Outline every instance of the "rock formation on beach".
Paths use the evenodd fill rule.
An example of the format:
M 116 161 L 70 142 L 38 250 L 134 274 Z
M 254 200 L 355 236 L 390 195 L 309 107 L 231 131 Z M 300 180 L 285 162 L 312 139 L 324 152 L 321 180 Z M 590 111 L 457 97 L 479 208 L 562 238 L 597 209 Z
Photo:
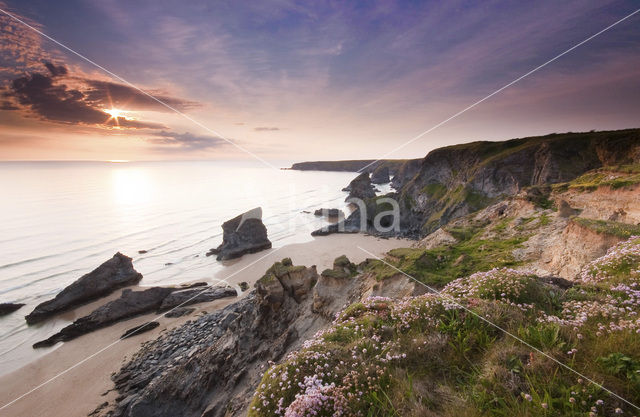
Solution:
M 120 338 L 122 339 L 126 339 L 148 331 L 150 331 L 160 326 L 160 323 L 156 321 L 151 321 L 127 330 Z
M 345 200 L 346 201 L 353 198 L 363 199 L 367 199 L 375 197 L 375 189 L 371 182 L 369 173 L 361 173 L 346 186 L 346 187 L 341 190 L 349 192 L 349 194 Z
M 8 315 L 9 314 L 19 309 L 26 304 L 16 303 L 0 303 L 0 316 Z
M 313 212 L 315 216 L 320 216 L 330 218 L 340 218 L 344 217 L 344 213 L 340 209 L 332 208 L 320 208 L 322 209 L 317 209 Z
M 198 287 L 187 289 L 183 289 L 172 287 L 152 287 L 144 290 L 136 291 L 125 289 L 119 298 L 102 305 L 88 315 L 78 319 L 47 339 L 34 344 L 33 348 L 38 348 L 51 346 L 61 341 L 68 341 L 101 328 L 109 326 L 117 322 L 129 319 L 143 314 L 166 311 L 177 307 L 206 302 L 228 297 L 234 297 L 238 294 L 232 287 Z
M 110 259 L 102 264 L 90 273 L 86 274 L 65 288 L 53 299 L 40 304 L 25 318 L 28 324 L 34 324 L 61 312 L 65 311 L 107 295 L 118 289 L 137 284 L 143 276 L 133 268 L 132 259 L 118 252 Z
M 262 222 L 262 210 L 258 207 L 227 221 L 222 225 L 223 231 L 223 241 L 221 245 L 216 248 L 209 251 L 206 256 L 215 255 L 217 260 L 226 260 L 240 257 L 245 254 L 258 252 L 272 247 L 272 243 L 269 241 L 266 228 Z

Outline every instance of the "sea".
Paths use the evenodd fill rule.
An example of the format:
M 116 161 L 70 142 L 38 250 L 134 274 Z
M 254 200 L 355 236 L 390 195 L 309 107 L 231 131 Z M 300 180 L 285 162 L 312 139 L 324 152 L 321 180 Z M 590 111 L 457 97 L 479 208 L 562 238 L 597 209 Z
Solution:
M 252 208 L 261 207 L 269 237 L 275 248 L 311 240 L 310 232 L 326 224 L 326 220 L 313 215 L 314 210 L 321 207 L 347 209 L 344 201 L 346 193 L 341 190 L 357 173 L 282 170 L 274 169 L 256 162 L 238 161 L 192 161 L 140 162 L 110 161 L 106 162 L 0 162 L 0 189 L 3 197 L 0 206 L 0 302 L 26 303 L 21 309 L 0 319 L 0 375 L 7 373 L 50 351 L 46 349 L 32 350 L 32 344 L 51 335 L 69 323 L 60 317 L 35 326 L 27 326 L 24 317 L 38 304 L 53 297 L 66 286 L 110 258 L 119 251 L 133 258 L 134 267 L 144 275 L 140 285 L 147 286 L 177 284 L 209 279 L 226 267 L 205 253 L 222 242 L 222 223 Z

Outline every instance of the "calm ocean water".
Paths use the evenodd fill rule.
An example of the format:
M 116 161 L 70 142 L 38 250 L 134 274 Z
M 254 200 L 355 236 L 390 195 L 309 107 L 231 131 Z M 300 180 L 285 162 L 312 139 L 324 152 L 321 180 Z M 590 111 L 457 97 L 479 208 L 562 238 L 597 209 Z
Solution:
M 49 350 L 32 351 L 31 344 L 69 323 L 59 318 L 34 327 L 27 327 L 23 318 L 37 304 L 50 298 L 83 274 L 90 271 L 119 251 L 134 258 L 134 267 L 144 275 L 141 285 L 173 284 L 209 278 L 225 267 L 204 253 L 221 242 L 221 223 L 257 205 L 263 207 L 263 219 L 274 247 L 311 240 L 309 233 L 323 224 L 323 220 L 305 212 L 321 207 L 343 207 L 346 193 L 339 191 L 356 175 L 352 173 L 278 171 L 252 163 L 212 162 L 149 162 L 127 163 L 89 162 L 0 162 L 0 188 L 3 198 L 0 210 L 0 302 L 19 302 L 28 304 L 11 315 L 0 318 L 0 374 L 8 372 Z M 138 254 L 138 250 L 147 250 L 147 254 Z

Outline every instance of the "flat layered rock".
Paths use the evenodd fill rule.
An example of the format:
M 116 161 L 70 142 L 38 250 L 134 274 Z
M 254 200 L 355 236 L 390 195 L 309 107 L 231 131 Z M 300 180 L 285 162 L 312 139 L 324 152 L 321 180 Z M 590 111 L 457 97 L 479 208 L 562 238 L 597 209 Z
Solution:
M 124 339 L 149 331 L 159 327 L 160 323 L 156 321 L 151 321 L 135 327 L 128 330 L 119 338 Z
M 96 330 L 133 317 L 156 311 L 168 295 L 176 289 L 172 288 L 153 287 L 146 290 L 140 291 L 133 291 L 129 289 L 123 291 L 121 297 L 98 308 L 88 315 L 78 319 L 49 338 L 33 345 L 34 348 L 48 347 L 62 341 L 68 341 Z
M 272 247 L 272 243 L 268 240 L 267 230 L 261 220 L 262 214 L 262 209 L 258 207 L 227 221 L 222 225 L 223 231 L 223 242 L 218 248 L 212 249 L 205 255 L 216 255 L 216 260 L 226 260 L 240 257 L 245 254 L 258 252 Z
M 54 315 L 105 296 L 120 288 L 137 284 L 143 276 L 133 268 L 132 259 L 118 252 L 110 259 L 91 272 L 83 276 L 62 290 L 54 299 L 46 301 L 40 304 L 25 318 L 28 324 L 33 324 L 49 318 Z
M 9 314 L 19 309 L 26 304 L 16 303 L 0 303 L 0 316 L 8 315 Z

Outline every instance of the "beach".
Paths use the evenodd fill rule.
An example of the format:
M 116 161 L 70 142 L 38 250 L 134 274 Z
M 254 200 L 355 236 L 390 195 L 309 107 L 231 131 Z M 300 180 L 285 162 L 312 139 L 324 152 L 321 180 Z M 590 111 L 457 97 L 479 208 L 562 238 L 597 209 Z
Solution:
M 134 354 L 143 342 L 154 339 L 163 332 L 179 326 L 200 314 L 222 308 L 238 299 L 229 298 L 195 305 L 196 311 L 189 316 L 178 318 L 157 317 L 153 314 L 137 317 L 88 334 L 63 344 L 51 352 L 0 378 L 0 408 L 25 394 L 28 394 L 0 411 L 1 416 L 41 416 L 50 415 L 54 409 L 56 415 L 75 416 L 86 416 L 99 405 L 114 398 L 118 394 L 108 391 L 114 386 L 109 376 L 119 369 L 123 362 Z M 332 266 L 333 260 L 340 255 L 347 255 L 351 261 L 358 263 L 370 256 L 358 247 L 380 256 L 393 248 L 407 246 L 411 243 L 403 239 L 386 239 L 360 234 L 341 234 L 315 238 L 309 242 L 289 245 L 244 256 L 237 260 L 225 262 L 223 270 L 217 271 L 210 283 L 223 281 L 235 286 L 244 281 L 253 287 L 253 283 L 263 275 L 264 271 L 276 261 L 289 257 L 295 264 L 311 266 L 316 265 L 319 272 Z M 155 318 L 161 325 L 153 330 L 123 340 L 118 339 L 125 331 Z M 68 314 L 70 318 L 83 316 L 110 299 L 118 298 L 120 290 L 110 296 L 78 308 Z

